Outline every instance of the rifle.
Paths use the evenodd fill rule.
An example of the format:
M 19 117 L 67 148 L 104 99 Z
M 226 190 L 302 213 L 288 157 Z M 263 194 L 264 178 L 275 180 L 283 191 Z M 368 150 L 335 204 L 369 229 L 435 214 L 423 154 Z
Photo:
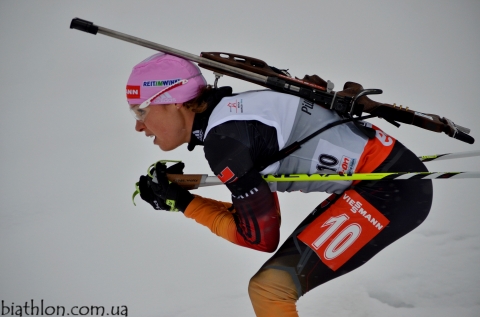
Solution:
M 215 87 L 220 76 L 225 75 L 237 78 L 254 83 L 275 91 L 291 94 L 303 98 L 327 109 L 333 110 L 345 117 L 361 116 L 364 111 L 372 116 L 382 118 L 396 126 L 400 126 L 399 122 L 414 125 L 427 130 L 437 132 L 444 132 L 449 136 L 472 145 L 475 140 L 469 135 L 470 129 L 458 125 L 448 118 L 439 116 L 435 114 L 424 113 L 400 106 L 376 102 L 366 96 L 383 92 L 379 89 L 365 89 L 357 83 L 347 82 L 344 86 L 344 90 L 337 92 L 333 91 L 333 83 L 326 81 L 315 75 L 311 76 L 306 75 L 303 79 L 294 78 L 286 71 L 269 65 L 262 60 L 242 55 L 219 52 L 202 52 L 199 56 L 112 30 L 95 25 L 91 22 L 77 18 L 71 20 L 70 28 L 93 34 L 98 33 L 176 56 L 196 63 L 201 67 L 213 71 L 215 76 Z

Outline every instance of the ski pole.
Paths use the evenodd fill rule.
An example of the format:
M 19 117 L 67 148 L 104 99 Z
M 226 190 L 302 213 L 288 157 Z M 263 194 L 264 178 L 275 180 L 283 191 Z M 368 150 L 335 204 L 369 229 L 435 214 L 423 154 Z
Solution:
M 387 173 L 360 173 L 348 175 L 346 174 L 299 174 L 277 175 L 263 175 L 263 178 L 268 182 L 311 181 L 342 181 L 365 180 L 395 180 L 418 179 L 447 179 L 452 178 L 456 179 L 475 178 L 480 178 L 480 172 L 412 172 L 408 173 L 404 172 L 389 172 Z M 168 174 L 169 180 L 178 184 L 187 189 L 194 189 L 202 187 L 214 186 L 224 184 L 215 176 L 211 176 L 204 174 Z M 423 162 L 427 162 L 451 159 L 480 156 L 480 151 L 464 151 L 466 152 L 449 153 L 430 155 L 419 156 L 418 158 Z
M 263 179 L 268 182 L 306 182 L 329 181 L 351 181 L 364 180 L 375 181 L 382 180 L 386 181 L 403 180 L 454 179 L 480 178 L 480 172 L 385 172 L 383 173 L 357 173 L 348 175 L 346 174 L 306 174 L 262 175 Z M 168 174 L 169 181 L 176 183 L 187 189 L 195 189 L 201 187 L 214 186 L 224 184 L 215 176 L 211 176 L 204 174 Z
M 449 159 L 464 158 L 471 157 L 480 156 L 480 151 L 465 151 L 467 152 L 450 153 L 431 155 L 421 156 L 417 157 L 423 162 L 426 162 L 444 160 Z

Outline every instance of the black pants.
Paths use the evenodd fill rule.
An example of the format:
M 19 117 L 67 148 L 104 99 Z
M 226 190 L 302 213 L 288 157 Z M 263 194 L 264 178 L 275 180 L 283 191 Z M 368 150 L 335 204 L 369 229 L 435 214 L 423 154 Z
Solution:
M 341 195 L 332 195 L 315 209 L 297 228 L 278 250 L 262 267 L 259 272 L 265 269 L 276 269 L 288 272 L 294 281 L 298 296 L 303 295 L 310 290 L 326 282 L 360 267 L 388 245 L 400 238 L 420 225 L 426 218 L 431 208 L 433 187 L 431 180 L 397 180 L 387 181 L 362 181 L 348 189 L 346 192 L 353 190 L 372 205 L 390 221 L 372 240 L 366 244 L 337 269 L 333 270 L 323 262 L 313 249 L 298 239 L 298 235 L 307 228 L 316 219 L 326 212 L 340 200 L 345 198 Z M 391 153 L 387 158 L 374 172 L 422 172 L 427 170 L 423 163 L 409 150 L 397 141 Z

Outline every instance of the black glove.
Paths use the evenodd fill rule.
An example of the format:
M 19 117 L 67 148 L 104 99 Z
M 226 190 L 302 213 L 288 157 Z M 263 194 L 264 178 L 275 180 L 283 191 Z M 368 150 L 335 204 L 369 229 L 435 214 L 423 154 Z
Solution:
M 157 210 L 170 210 L 169 206 L 165 204 L 164 200 L 154 194 L 151 187 L 153 182 L 151 177 L 147 175 L 141 175 L 139 181 L 137 184 L 137 193 L 139 193 L 141 198 L 145 201 L 152 205 L 153 208 Z
M 141 176 L 138 185 L 141 198 L 150 204 L 155 210 L 183 211 L 187 208 L 188 204 L 193 200 L 194 196 L 187 190 L 174 183 L 170 183 L 167 178 L 167 174 L 183 174 L 184 163 L 180 162 L 175 164 L 168 168 L 167 168 L 165 163 L 157 162 L 155 166 L 149 173 L 154 177 L 146 176 Z

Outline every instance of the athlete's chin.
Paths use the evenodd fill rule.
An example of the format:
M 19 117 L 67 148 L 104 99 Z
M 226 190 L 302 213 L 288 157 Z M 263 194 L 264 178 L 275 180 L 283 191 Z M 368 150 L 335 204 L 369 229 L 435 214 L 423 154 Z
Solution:
M 178 146 L 172 147 L 165 147 L 159 146 L 160 149 L 165 152 L 171 151 L 177 148 L 178 148 Z
M 155 139 L 154 144 L 158 146 L 161 150 L 167 152 L 165 151 L 170 151 L 176 149 L 179 145 L 163 143 L 164 142 L 157 142 L 157 139 Z

